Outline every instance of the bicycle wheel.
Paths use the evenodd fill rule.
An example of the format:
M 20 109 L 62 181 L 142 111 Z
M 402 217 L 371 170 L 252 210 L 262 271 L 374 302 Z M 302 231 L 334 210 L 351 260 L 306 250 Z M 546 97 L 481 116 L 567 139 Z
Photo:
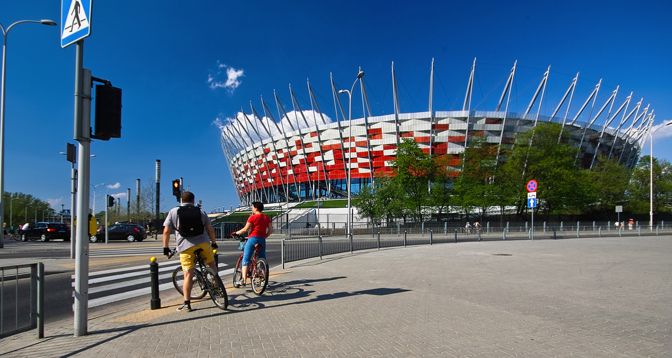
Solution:
M 241 265 L 242 261 L 242 255 L 238 258 L 233 275 L 233 285 L 236 289 L 237 288 L 241 287 L 238 283 L 242 277 Z
M 192 277 L 192 287 L 190 297 L 190 299 L 200 299 L 204 298 L 207 293 L 203 286 L 203 280 L 199 280 L 197 276 L 201 276 L 201 274 L 198 270 L 194 270 L 194 273 Z M 183 297 L 183 284 L 184 276 L 182 268 L 179 266 L 175 268 L 172 274 L 172 281 L 175 288 Z
M 252 271 L 251 275 L 252 287 L 254 293 L 258 295 L 262 295 L 266 288 L 268 283 L 268 274 L 269 276 L 268 264 L 264 258 L 258 258 L 255 266 Z
M 207 267 L 205 271 L 205 279 L 208 291 L 212 300 L 216 306 L 223 310 L 225 310 L 228 306 L 228 297 L 223 283 L 220 277 L 214 269 Z

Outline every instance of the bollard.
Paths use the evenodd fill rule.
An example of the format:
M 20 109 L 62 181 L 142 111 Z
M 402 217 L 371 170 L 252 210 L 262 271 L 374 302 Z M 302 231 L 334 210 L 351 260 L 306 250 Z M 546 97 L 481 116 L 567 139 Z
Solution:
M 555 227 L 553 230 L 553 239 L 556 240 L 557 240 L 557 235 Z
M 657 224 L 655 229 L 656 233 L 656 236 L 660 235 L 659 234 L 659 228 Z
M 458 240 L 458 236 L 457 229 L 455 229 L 454 232 L 454 242 L 456 242 L 457 244 Z
M 506 240 L 506 230 L 507 232 L 506 228 L 503 228 L 502 235 L 502 240 Z
M 601 227 L 602 226 L 598 227 L 598 237 L 601 237 Z
M 611 226 L 611 222 L 609 220 L 607 223 L 606 229 L 607 227 L 607 231 L 610 231 Z
M 594 220 L 592 223 L 592 230 L 595 231 L 596 227 L 596 223 Z
M 401 235 L 400 234 L 400 223 L 397 223 L 397 236 Z
M 151 282 L 150 284 L 151 288 L 151 292 L 150 309 L 154 310 L 161 308 L 161 301 L 159 295 L 159 284 L 158 280 L 159 266 L 156 257 L 150 257 L 150 278 Z
M 564 231 L 563 224 L 562 220 L 560 223 L 560 226 L 559 231 Z
M 283 238 L 281 241 L 281 259 L 282 269 L 285 269 L 285 241 Z
M 527 220 L 525 223 L 525 231 L 529 231 L 528 224 Z
M 641 227 L 639 226 L 637 227 L 638 235 L 639 236 L 641 236 Z
M 380 231 L 378 231 L 377 236 L 377 247 L 379 251 L 381 246 L 380 243 Z
M 44 313 L 44 297 L 45 287 L 44 268 L 44 264 L 41 262 L 37 262 L 37 273 L 36 292 L 37 296 L 36 313 L 36 319 L 38 335 L 38 338 L 44 338 L 44 324 L 45 320 Z
M 423 221 L 421 224 L 421 234 L 423 237 L 425 232 L 424 225 L 425 224 Z
M 352 254 L 354 250 L 353 245 L 353 236 L 351 232 L 349 235 L 349 243 L 350 247 L 350 251 Z
M 578 238 L 580 237 L 579 230 L 580 228 L 577 224 L 576 231 L 576 237 Z
M 318 236 L 319 255 L 320 259 L 321 260 L 322 260 L 323 252 L 323 241 L 322 236 Z
M 447 222 L 444 222 L 444 235 L 447 235 Z
M 481 241 L 481 230 L 477 230 L 478 241 Z
M 623 236 L 622 235 L 622 233 L 623 229 L 620 225 L 618 229 L 619 237 Z
M 509 221 L 507 221 L 506 224 L 506 229 L 508 232 L 509 228 Z
M 407 232 L 405 229 L 403 239 L 403 246 L 406 247 L 407 243 Z
M 577 226 L 576 224 L 577 227 L 577 231 L 580 227 L 580 221 L 577 221 Z
M 214 259 L 216 267 L 218 268 L 219 267 L 219 263 L 218 252 L 215 248 L 215 250 L 213 250 Z
M 543 232 L 546 233 L 546 223 L 544 220 L 543 225 Z
M 430 247 L 433 243 L 433 230 L 430 229 L 429 232 L 429 241 Z
M 486 232 L 489 233 L 490 231 L 490 225 L 489 220 L 486 224 Z
M 528 239 L 531 239 L 531 229 L 528 229 L 526 230 L 528 234 Z

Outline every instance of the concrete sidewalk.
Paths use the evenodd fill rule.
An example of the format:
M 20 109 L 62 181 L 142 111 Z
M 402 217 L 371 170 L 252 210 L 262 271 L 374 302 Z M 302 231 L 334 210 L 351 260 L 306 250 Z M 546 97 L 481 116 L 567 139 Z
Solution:
M 194 304 L 195 311 L 188 313 L 174 312 L 180 299 L 175 292 L 162 298 L 165 309 L 148 311 L 149 299 L 137 300 L 91 312 L 88 337 L 72 337 L 72 320 L 48 323 L 45 330 L 46 339 L 38 340 L 34 331 L 0 340 L 0 354 L 12 357 L 42 357 L 65 356 L 100 357 L 198 356 L 211 357 L 376 357 L 436 356 L 440 357 L 668 357 L 672 355 L 672 251 L 672 236 L 656 238 L 611 238 L 549 241 L 495 241 L 408 247 L 341 255 L 298 263 L 283 271 L 275 270 L 267 293 L 262 298 L 241 290 L 229 290 L 231 303 L 229 311 L 222 311 L 206 300 Z

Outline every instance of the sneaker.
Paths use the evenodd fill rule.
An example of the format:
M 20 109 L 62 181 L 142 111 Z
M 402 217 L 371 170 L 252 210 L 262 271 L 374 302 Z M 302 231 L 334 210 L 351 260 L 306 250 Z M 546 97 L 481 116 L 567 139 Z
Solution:
M 176 309 L 176 311 L 181 312 L 191 312 L 192 310 L 190 303 L 184 303 Z
M 235 286 L 238 287 L 243 287 L 245 286 L 245 282 L 241 279 L 237 281 L 236 280 Z

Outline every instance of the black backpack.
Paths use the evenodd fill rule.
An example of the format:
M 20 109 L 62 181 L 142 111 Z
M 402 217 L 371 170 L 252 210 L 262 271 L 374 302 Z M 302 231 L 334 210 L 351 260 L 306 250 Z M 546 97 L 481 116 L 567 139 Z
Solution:
M 179 207 L 177 211 L 177 231 L 184 237 L 192 237 L 200 235 L 204 232 L 204 226 L 202 221 L 201 210 L 200 208 L 192 205 L 185 205 Z

